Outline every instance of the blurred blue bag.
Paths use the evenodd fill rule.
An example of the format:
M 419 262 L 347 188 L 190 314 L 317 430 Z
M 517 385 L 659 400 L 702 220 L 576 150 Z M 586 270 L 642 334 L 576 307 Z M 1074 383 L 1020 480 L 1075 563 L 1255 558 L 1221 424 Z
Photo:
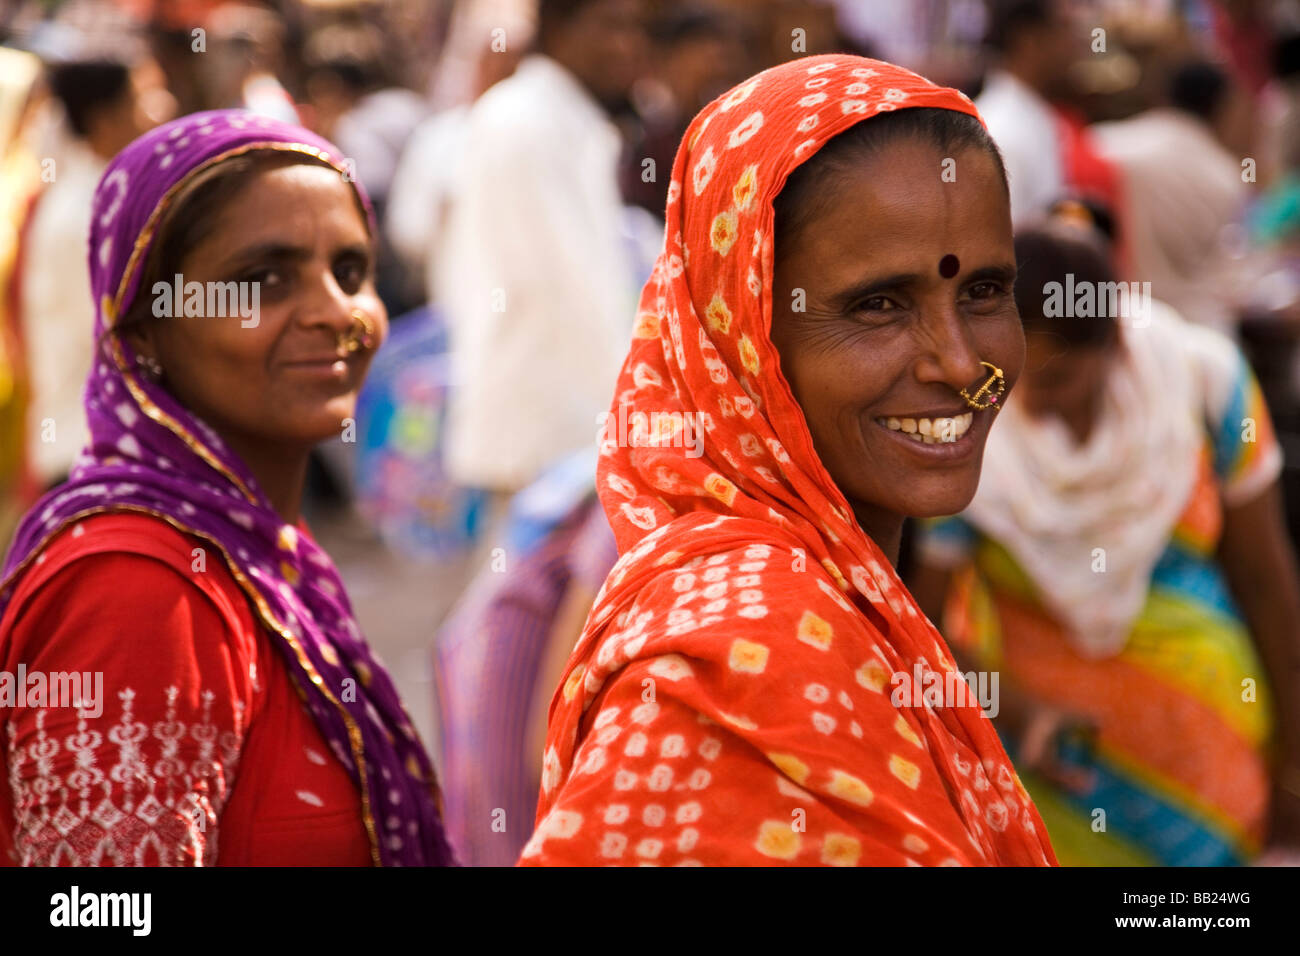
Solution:
M 386 544 L 397 552 L 419 557 L 446 558 L 471 545 L 486 499 L 482 492 L 457 486 L 447 476 L 442 466 L 441 449 L 450 376 L 446 328 L 436 310 L 426 306 L 392 320 L 389 338 L 376 355 L 357 406 L 357 502 L 362 515 L 376 527 Z

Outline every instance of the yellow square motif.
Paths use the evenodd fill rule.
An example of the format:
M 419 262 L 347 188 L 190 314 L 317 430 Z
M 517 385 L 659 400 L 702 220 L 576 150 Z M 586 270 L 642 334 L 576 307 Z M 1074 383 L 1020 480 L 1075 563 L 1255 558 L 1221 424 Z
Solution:
M 874 801 L 874 794 L 865 782 L 858 778 L 839 770 L 834 770 L 830 773 L 832 778 L 828 788 L 831 794 L 846 801 L 862 806 L 868 806 Z
M 859 840 L 848 835 L 837 833 L 831 833 L 824 839 L 821 856 L 822 862 L 834 866 L 856 866 L 861 854 L 861 845 Z
M 579 664 L 571 673 L 564 685 L 563 692 L 563 697 L 566 702 L 572 701 L 582 680 L 585 670 L 585 665 Z
M 755 844 L 756 849 L 765 856 L 788 861 L 794 859 L 801 850 L 802 837 L 794 831 L 790 823 L 768 820 L 761 825 L 758 839 Z
M 729 661 L 729 665 L 732 670 L 745 673 L 759 674 L 764 671 L 769 655 L 769 649 L 764 645 L 742 639 L 736 639 L 731 646 Z
M 809 773 L 809 766 L 794 755 L 779 753 L 767 753 L 768 759 L 789 778 L 800 784 L 805 782 Z
M 873 658 L 864 663 L 855 673 L 856 680 L 862 687 L 881 693 L 888 682 L 888 675 L 882 664 Z
M 919 786 L 920 776 L 920 768 L 915 764 L 897 755 L 892 755 L 889 764 L 891 773 L 908 786 L 915 790 Z
M 798 624 L 797 636 L 800 641 L 822 650 L 828 650 L 832 642 L 833 630 L 830 624 L 812 612 L 805 610 Z

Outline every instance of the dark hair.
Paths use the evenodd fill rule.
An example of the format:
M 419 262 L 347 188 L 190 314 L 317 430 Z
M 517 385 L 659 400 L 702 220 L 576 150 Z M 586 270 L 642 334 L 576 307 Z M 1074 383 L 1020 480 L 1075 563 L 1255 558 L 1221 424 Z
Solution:
M 351 93 L 361 95 L 387 84 L 382 34 L 371 26 L 334 25 L 321 28 L 310 35 L 305 44 L 303 59 L 308 75 L 331 75 Z
M 538 44 L 544 44 L 556 31 L 567 24 L 581 13 L 583 9 L 600 0 L 539 0 L 537 6 L 536 35 Z
M 1184 63 L 1174 71 L 1169 84 L 1169 97 L 1173 105 L 1204 120 L 1212 120 L 1228 92 L 1228 77 L 1224 71 L 1208 61 L 1195 60 Z
M 1005 53 L 1022 33 L 1052 23 L 1053 0 L 988 0 L 987 7 L 988 16 L 984 42 L 995 50 Z
M 733 32 L 735 25 L 727 15 L 710 6 L 688 2 L 679 6 L 672 6 L 652 20 L 649 26 L 649 34 L 654 43 L 664 48 L 669 48 L 698 39 L 713 39 L 726 38 Z
M 1083 283 L 1091 283 L 1094 290 L 1102 289 L 1104 283 L 1115 283 L 1116 276 L 1107 251 L 1098 234 L 1077 225 L 1049 224 L 1020 231 L 1014 240 L 1018 271 L 1014 296 L 1023 326 L 1028 331 L 1047 332 L 1061 339 L 1069 347 L 1098 347 L 1110 344 L 1118 335 L 1117 316 L 1102 314 L 1095 317 L 1050 316 L 1044 315 L 1049 283 L 1060 283 L 1063 293 L 1069 281 L 1077 288 Z M 1100 307 L 1102 297 L 1098 293 L 1097 300 Z
M 792 172 L 774 202 L 775 222 L 774 240 L 778 247 L 789 237 L 797 234 L 825 209 L 828 183 L 899 139 L 914 138 L 930 144 L 949 155 L 968 148 L 982 149 L 992 156 L 1005 189 L 1007 185 L 1005 168 L 996 145 L 980 121 L 974 116 L 953 110 L 928 107 L 914 107 L 881 114 L 853 126 L 831 139 L 810 159 Z
M 108 60 L 61 62 L 51 68 L 49 79 L 52 92 L 62 104 L 70 124 L 77 135 L 83 137 L 89 134 L 93 115 L 99 110 L 118 103 L 128 92 L 131 71 L 125 63 Z
M 206 170 L 181 192 L 158 224 L 157 233 L 142 268 L 133 301 L 109 332 L 121 337 L 153 320 L 151 291 L 157 282 L 171 282 L 186 259 L 211 231 L 222 209 L 230 204 L 247 185 L 252 174 L 283 166 L 302 164 L 327 166 L 324 162 L 306 154 L 262 150 L 248 153 L 225 160 Z
M 1274 46 L 1273 55 L 1273 66 L 1274 74 L 1280 79 L 1289 80 L 1300 74 L 1300 30 L 1285 33 L 1278 37 Z

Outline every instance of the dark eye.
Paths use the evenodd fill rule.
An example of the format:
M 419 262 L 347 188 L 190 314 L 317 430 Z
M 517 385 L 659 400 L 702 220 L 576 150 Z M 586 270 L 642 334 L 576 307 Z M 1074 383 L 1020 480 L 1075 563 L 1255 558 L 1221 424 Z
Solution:
M 983 280 L 972 284 L 966 291 L 966 306 L 977 314 L 994 314 L 1000 312 L 1005 306 L 1010 296 L 1009 287 L 1005 284 L 996 280 Z
M 240 281 L 257 284 L 260 296 L 273 296 L 282 291 L 288 279 L 285 274 L 279 267 L 270 266 L 254 268 L 240 277 Z
M 897 309 L 896 304 L 890 299 L 883 295 L 875 295 L 862 300 L 858 305 L 855 310 L 861 312 L 876 312 L 893 311 Z
M 355 255 L 347 255 L 338 260 L 334 267 L 334 275 L 340 286 L 346 293 L 354 293 L 360 290 L 367 279 L 369 274 L 369 262 L 363 257 Z
M 1005 294 L 1005 289 L 1000 283 L 992 281 L 985 281 L 974 284 L 970 290 L 970 294 L 973 299 L 982 300 L 993 299 Z

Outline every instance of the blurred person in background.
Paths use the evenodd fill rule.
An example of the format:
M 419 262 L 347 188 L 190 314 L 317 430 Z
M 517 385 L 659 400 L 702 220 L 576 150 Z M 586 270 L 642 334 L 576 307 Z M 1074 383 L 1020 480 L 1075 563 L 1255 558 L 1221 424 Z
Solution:
M 385 222 L 391 186 L 401 152 L 415 128 L 428 112 L 422 95 L 394 84 L 385 63 L 385 37 L 378 28 L 366 23 L 340 23 L 323 27 L 308 35 L 304 49 L 306 103 L 303 108 L 307 126 L 336 143 L 346 156 L 351 174 L 360 180 L 372 198 L 378 220 Z M 398 316 L 423 303 L 423 297 L 409 285 L 407 274 L 389 246 L 385 232 L 378 236 L 377 286 L 391 313 Z
M 356 174 L 374 200 L 377 213 L 382 219 L 399 156 L 412 132 L 428 111 L 422 95 L 394 84 L 385 63 L 385 37 L 379 29 L 367 24 L 338 24 L 322 28 L 307 37 L 303 55 L 306 70 L 305 87 L 311 111 L 311 127 L 336 142 L 355 166 Z
M 618 555 L 613 534 L 594 490 L 595 449 L 585 449 L 557 462 L 511 500 L 505 529 L 504 562 L 475 576 L 441 631 L 435 656 L 435 667 L 448 835 L 461 861 L 471 866 L 509 866 L 517 860 L 529 836 L 536 811 L 550 702 L 597 594 Z
M 1051 101 L 1069 96 L 1069 68 L 1081 47 L 1083 33 L 1067 15 L 1065 0 L 990 0 L 986 42 L 994 52 L 994 59 L 976 103 L 1003 157 L 1011 189 L 1013 223 L 1017 228 L 1038 218 L 1069 191 L 1062 121 Z
M 193 51 L 198 57 L 198 85 L 205 98 L 207 108 L 241 108 L 286 122 L 297 123 L 300 119 L 293 99 L 282 84 L 279 74 L 284 68 L 285 25 L 280 14 L 271 8 L 247 3 L 222 3 L 211 11 L 203 25 L 205 32 L 205 50 Z
M 31 122 L 43 97 L 40 60 L 31 53 L 0 47 L 0 542 L 7 542 L 16 521 L 37 492 L 26 456 L 26 410 L 31 394 L 20 313 L 22 263 L 26 256 L 27 235 L 33 206 L 42 188 L 42 167 L 30 141 Z
M 622 238 L 624 214 L 616 176 L 622 141 L 609 113 L 623 109 L 633 82 L 642 74 L 645 37 L 640 0 L 543 0 L 538 10 L 537 53 L 524 58 L 513 74 L 484 93 L 470 111 L 463 160 L 464 174 L 447 223 L 447 257 L 434 298 L 447 309 L 455 380 L 448 420 L 447 466 L 452 477 L 465 485 L 498 493 L 497 514 L 505 497 L 528 484 L 549 464 L 591 442 L 598 415 L 604 411 L 629 335 L 636 277 Z
M 456 5 L 442 59 L 456 61 L 468 76 L 441 71 L 432 101 L 442 107 L 417 127 L 404 146 L 392 178 L 391 194 L 398 199 L 387 208 L 384 225 L 388 240 L 411 274 L 417 276 L 426 302 L 435 303 L 439 286 L 437 271 L 449 261 L 447 223 L 452 204 L 462 188 L 468 122 L 471 106 L 486 90 L 512 74 L 533 39 L 536 0 L 462 0 Z M 505 49 L 493 49 L 494 30 L 501 30 Z
M 67 481 L 29 509 L 0 572 L 0 667 L 55 673 L 95 671 L 100 675 L 79 701 L 26 699 L 0 712 L 6 781 L 0 788 L 0 865 L 444 865 L 455 862 L 442 830 L 436 775 L 390 677 L 362 637 L 340 575 L 300 518 L 308 452 L 355 414 L 357 394 L 388 328 L 373 282 L 373 216 L 361 185 L 346 178 L 339 149 L 304 129 L 232 109 L 187 115 L 139 137 L 113 159 L 93 196 L 89 266 L 97 316 L 85 333 L 98 347 L 83 393 L 92 442 Z M 238 284 L 238 304 L 214 305 L 212 284 Z M 171 286 L 177 275 L 207 291 L 206 307 Z
M 640 123 L 635 138 L 629 143 L 621 174 L 623 196 L 658 218 L 662 223 L 672 161 L 688 123 L 706 104 L 755 71 L 745 47 L 752 39 L 743 21 L 715 4 L 698 2 L 668 4 L 651 22 L 653 73 L 639 81 L 633 91 Z M 653 160 L 653 175 L 647 174 L 646 159 Z
M 1089 317 L 1064 317 L 1049 303 L 1054 283 L 1101 288 L 1115 276 L 1100 235 L 1076 211 L 1018 235 L 1016 300 L 1026 334 L 1026 372 L 990 435 L 978 490 L 964 513 L 924 524 L 913 590 L 967 667 L 1001 672 L 1000 725 L 1064 865 L 1225 865 L 1249 862 L 1268 846 L 1294 861 L 1300 848 L 1300 571 L 1285 535 L 1278 481 L 1282 458 L 1256 378 L 1231 339 L 1185 321 L 1157 299 Z
M 152 57 L 140 56 L 134 59 L 87 59 L 55 63 L 50 69 L 49 84 L 55 100 L 61 105 L 67 134 L 61 154 L 54 160 L 52 182 L 35 207 L 23 270 L 22 320 L 32 378 L 32 394 L 28 412 L 28 455 L 37 480 L 44 489 L 63 481 L 89 438 L 82 402 L 82 389 L 90 368 L 95 307 L 85 266 L 93 195 L 108 162 L 128 143 L 173 115 L 177 104 L 164 85 L 161 71 Z
M 1170 304 L 1185 319 L 1235 336 L 1239 311 L 1249 297 L 1254 262 L 1237 248 L 1252 187 L 1246 182 L 1243 157 L 1225 147 L 1223 126 L 1239 113 L 1240 93 L 1223 70 L 1204 59 L 1181 64 L 1171 73 L 1166 102 L 1126 120 L 1096 124 L 1090 130 L 1101 152 L 1120 170 L 1125 200 L 1125 220 L 1129 267 L 1122 278 L 1150 282 L 1153 296 Z

